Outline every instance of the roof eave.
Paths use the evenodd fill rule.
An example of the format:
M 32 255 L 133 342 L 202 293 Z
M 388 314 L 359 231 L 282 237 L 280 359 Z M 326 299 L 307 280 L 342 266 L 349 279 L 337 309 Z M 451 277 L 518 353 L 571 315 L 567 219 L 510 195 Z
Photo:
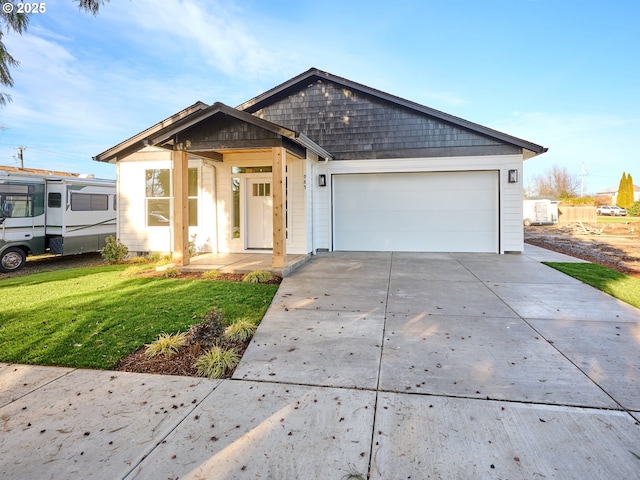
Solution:
M 199 101 L 171 116 L 133 136 L 97 155 L 91 158 L 95 161 L 109 163 L 116 163 L 119 159 L 119 155 L 137 146 L 143 147 L 147 145 L 143 144 L 149 136 L 204 109 L 208 108 L 208 105 L 203 102 Z

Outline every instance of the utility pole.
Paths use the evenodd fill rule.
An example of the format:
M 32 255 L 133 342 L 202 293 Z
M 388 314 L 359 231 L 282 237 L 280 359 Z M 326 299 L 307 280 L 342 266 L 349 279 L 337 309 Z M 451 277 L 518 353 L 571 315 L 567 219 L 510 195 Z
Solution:
M 23 152 L 26 147 L 20 146 L 16 148 L 18 148 L 18 157 L 20 164 L 20 169 L 24 169 L 24 165 Z
M 587 171 L 583 162 L 582 167 L 582 171 L 580 175 L 581 179 L 581 185 L 580 194 L 580 198 L 584 197 L 583 196 L 584 188 L 584 178 L 587 174 Z

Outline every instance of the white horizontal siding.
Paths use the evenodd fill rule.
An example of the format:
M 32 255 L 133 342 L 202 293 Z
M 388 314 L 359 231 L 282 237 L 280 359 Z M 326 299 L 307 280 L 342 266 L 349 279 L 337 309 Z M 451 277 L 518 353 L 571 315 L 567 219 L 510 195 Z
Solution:
M 146 148 L 118 162 L 118 238 L 132 252 L 171 252 L 173 248 L 171 226 L 158 226 L 146 227 L 147 219 L 145 189 L 145 171 L 149 169 L 172 169 L 171 153 L 163 149 Z M 216 247 L 214 174 L 212 167 L 205 165 L 198 159 L 190 158 L 188 168 L 199 168 L 199 176 L 198 227 L 189 227 L 189 240 L 195 239 L 196 252 L 214 252 Z
M 287 253 L 298 254 L 302 254 L 309 253 L 310 249 L 307 245 L 307 221 L 305 173 L 305 160 L 288 157 L 287 159 L 288 209 L 289 233 L 287 241 Z
M 171 153 L 164 151 L 154 151 L 150 149 L 138 152 L 118 162 L 118 178 L 119 196 L 118 200 L 119 240 L 132 252 L 171 252 L 171 227 L 146 227 L 145 180 L 145 170 L 154 168 L 165 169 L 171 168 Z

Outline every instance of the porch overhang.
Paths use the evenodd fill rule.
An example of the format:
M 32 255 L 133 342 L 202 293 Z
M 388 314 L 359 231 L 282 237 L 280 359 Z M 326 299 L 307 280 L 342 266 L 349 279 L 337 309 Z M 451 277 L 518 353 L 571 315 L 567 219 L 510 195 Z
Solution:
M 270 150 L 272 154 L 273 242 L 272 267 L 283 268 L 286 260 L 285 193 L 286 159 L 289 154 L 302 159 L 307 158 L 308 150 L 324 161 L 334 158 L 331 154 L 303 134 L 218 102 L 210 106 L 199 102 L 93 158 L 97 161 L 114 163 L 146 147 L 162 148 L 172 151 L 173 187 L 173 226 L 172 230 L 173 264 L 184 266 L 190 263 L 188 244 L 188 160 L 190 155 L 216 162 L 223 162 L 225 153 L 245 151 L 261 151 Z
M 172 150 L 185 151 L 192 155 L 215 161 L 222 161 L 222 156 L 225 152 L 261 148 L 283 147 L 296 156 L 304 159 L 307 149 L 323 160 L 333 159 L 333 155 L 302 133 L 281 126 L 218 102 L 208 106 L 202 102 L 198 102 L 189 107 L 92 158 L 96 161 L 114 163 L 146 147 L 158 147 Z
M 331 154 L 303 134 L 262 119 L 223 104 L 218 101 L 211 106 L 186 117 L 151 135 L 144 140 L 145 145 L 177 150 L 221 162 L 223 153 L 232 151 L 282 147 L 299 158 L 305 158 L 307 150 L 326 160 L 333 158 Z

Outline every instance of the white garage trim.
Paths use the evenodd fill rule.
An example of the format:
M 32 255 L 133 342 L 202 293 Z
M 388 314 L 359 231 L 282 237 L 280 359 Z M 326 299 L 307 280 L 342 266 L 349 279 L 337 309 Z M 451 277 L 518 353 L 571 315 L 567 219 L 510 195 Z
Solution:
M 420 251 L 443 252 L 499 252 L 499 172 L 495 170 L 476 171 L 348 174 L 333 175 L 333 249 L 352 251 Z

